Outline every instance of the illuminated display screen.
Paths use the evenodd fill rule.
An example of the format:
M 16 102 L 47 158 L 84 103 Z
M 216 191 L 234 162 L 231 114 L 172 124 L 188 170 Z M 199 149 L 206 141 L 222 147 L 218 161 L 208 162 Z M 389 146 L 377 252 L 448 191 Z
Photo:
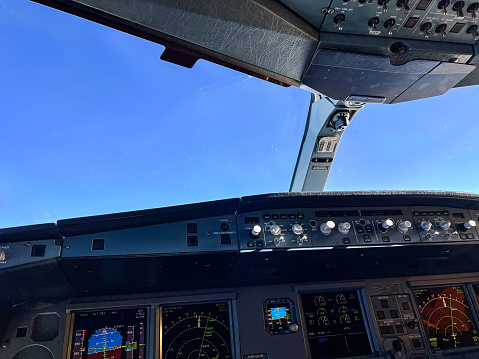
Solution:
M 289 303 L 281 303 L 277 304 L 269 303 L 266 306 L 266 312 L 267 329 L 269 333 L 274 334 L 278 334 L 282 333 L 289 332 L 289 327 L 292 322 L 291 317 L 291 308 Z
M 429 339 L 430 346 L 434 350 L 450 349 L 476 345 L 479 343 L 479 338 L 477 328 L 472 315 L 470 307 L 462 286 L 449 286 L 445 287 L 438 287 L 418 289 L 414 289 L 413 292 L 420 311 L 425 331 Z
M 368 335 L 366 329 L 357 291 L 353 290 L 350 291 L 309 293 L 301 295 L 303 309 L 309 344 L 311 359 L 334 358 L 341 358 L 355 356 L 367 355 L 372 353 Z
M 73 328 L 69 359 L 146 359 L 147 327 L 147 308 L 137 308 L 135 309 L 109 310 L 99 311 L 79 312 L 73 313 Z
M 229 359 L 233 358 L 231 325 L 230 318 L 229 302 L 221 302 L 219 303 L 189 304 L 172 306 L 165 306 L 160 308 L 159 332 L 159 337 L 161 359 L 174 359 L 208 358 Z

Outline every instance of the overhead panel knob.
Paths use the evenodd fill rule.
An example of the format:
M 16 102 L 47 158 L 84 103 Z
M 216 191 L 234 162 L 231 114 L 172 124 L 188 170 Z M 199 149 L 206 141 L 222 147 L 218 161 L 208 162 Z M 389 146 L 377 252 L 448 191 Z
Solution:
M 468 6 L 467 11 L 468 13 L 472 13 L 471 14 L 472 19 L 476 19 L 476 12 L 479 8 L 479 3 L 475 2 Z
M 298 235 L 302 234 L 304 230 L 301 224 L 295 224 L 292 226 L 292 230 L 294 234 Z
M 426 231 L 429 231 L 432 227 L 432 223 L 428 221 L 421 221 L 420 224 L 421 228 Z
M 384 24 L 384 26 L 387 30 L 388 28 L 388 34 L 391 35 L 392 35 L 392 31 L 393 27 L 394 26 L 396 22 L 395 19 L 391 18 L 387 20 L 386 20 Z
M 343 222 L 338 225 L 338 230 L 340 233 L 345 235 L 348 234 L 351 228 L 351 224 L 348 222 Z
M 423 23 L 420 27 L 420 31 L 424 33 L 425 37 L 428 38 L 430 33 L 431 33 L 432 23 L 430 22 L 425 22 L 427 23 Z
M 2 250 L 0 250 L 0 261 L 5 261 L 6 255 L 5 257 L 5 252 Z
M 478 41 L 479 39 L 478 26 L 476 25 L 471 25 L 467 30 L 466 28 L 466 33 L 468 34 L 472 34 L 474 38 L 475 41 Z
M 407 221 L 401 221 L 399 222 L 397 227 L 398 229 L 401 233 L 405 233 L 410 229 L 412 225 L 411 222 L 406 220 Z
M 389 228 L 394 226 L 394 223 L 392 219 L 388 219 L 384 221 L 379 225 L 383 228 L 381 229 L 387 230 Z
M 467 229 L 469 229 L 476 226 L 476 222 L 474 220 L 470 220 L 464 223 L 464 227 Z
M 445 24 L 441 24 L 437 26 L 435 30 L 436 33 L 441 33 L 443 37 L 446 37 L 447 34 L 446 33 L 447 25 Z
M 331 230 L 335 227 L 335 223 L 332 221 L 327 221 L 326 223 L 322 223 L 320 227 L 320 231 L 324 234 L 327 235 L 331 234 Z
M 281 227 L 278 225 L 273 225 L 270 229 L 271 234 L 275 235 L 276 236 L 281 234 Z
M 448 0 L 442 0 L 438 3 L 437 8 L 443 11 L 444 15 L 447 15 L 447 7 L 450 3 L 450 1 Z
M 250 237 L 254 239 L 258 238 L 262 230 L 261 226 L 257 225 L 255 225 L 250 231 Z
M 334 25 L 335 23 L 338 27 L 338 30 L 341 31 L 342 31 L 344 23 L 345 25 L 346 23 L 346 18 L 344 14 L 337 14 L 333 19 Z
M 442 221 L 439 223 L 439 227 L 443 230 L 448 230 L 450 228 L 451 224 L 451 222 L 449 221 Z

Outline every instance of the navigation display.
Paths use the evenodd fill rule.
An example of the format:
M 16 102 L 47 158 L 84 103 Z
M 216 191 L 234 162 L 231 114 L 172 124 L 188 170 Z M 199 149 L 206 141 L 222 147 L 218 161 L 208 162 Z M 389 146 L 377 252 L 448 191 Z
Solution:
M 73 313 L 73 328 L 69 359 L 146 359 L 147 317 L 147 308 L 132 309 L 110 310 L 77 312 Z
M 363 314 L 360 304 L 357 290 L 351 290 L 349 291 L 323 292 L 302 294 L 301 297 L 308 337 L 310 353 L 312 359 L 332 358 L 340 358 L 372 354 L 372 350 L 370 344 L 364 321 Z
M 271 334 L 284 334 L 293 333 L 290 329 L 290 325 L 292 324 L 292 313 L 291 304 L 288 300 L 283 299 L 279 300 L 269 300 L 264 306 L 265 312 L 266 330 Z
M 232 349 L 232 340 L 229 302 L 220 302 L 218 303 L 190 304 L 160 307 L 159 330 L 160 336 L 159 341 L 160 347 L 159 351 L 162 359 L 220 358 L 223 359 L 229 359 L 233 358 Z
M 468 301 L 464 293 L 462 286 L 449 286 L 445 287 L 438 287 L 418 289 L 413 290 L 421 315 L 425 331 L 428 337 L 432 349 L 437 350 L 450 349 L 476 345 L 479 344 L 479 339 L 477 327 L 474 321 Z

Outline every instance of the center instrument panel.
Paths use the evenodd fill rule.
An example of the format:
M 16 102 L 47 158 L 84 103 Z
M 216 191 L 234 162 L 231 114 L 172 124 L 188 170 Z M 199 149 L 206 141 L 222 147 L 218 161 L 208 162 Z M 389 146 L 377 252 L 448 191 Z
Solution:
M 479 235 L 476 224 L 479 219 L 479 197 L 471 194 L 438 192 L 408 192 L 360 193 L 277 194 L 110 215 L 62 220 L 57 223 L 0 230 L 0 339 L 0 357 L 10 359 L 88 359 L 103 358 L 120 359 L 223 358 L 227 359 L 282 358 L 392 358 L 421 359 L 444 358 L 477 358 L 479 354 Z

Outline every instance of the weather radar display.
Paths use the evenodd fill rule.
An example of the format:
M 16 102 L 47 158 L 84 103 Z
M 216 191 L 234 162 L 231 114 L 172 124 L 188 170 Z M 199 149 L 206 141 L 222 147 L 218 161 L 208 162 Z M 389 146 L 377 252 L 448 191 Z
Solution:
M 429 342 L 433 350 L 451 349 L 475 345 L 479 344 L 479 339 L 477 327 L 474 321 L 468 301 L 464 293 L 462 286 L 448 286 L 446 287 L 438 287 L 419 289 L 414 289 L 414 295 L 420 311 L 425 331 L 429 339 Z
M 230 359 L 233 357 L 232 350 L 232 346 L 229 302 L 215 303 L 192 304 L 160 307 L 160 319 L 159 323 L 160 327 L 160 347 L 161 359 Z
M 131 309 L 100 311 L 80 312 L 73 313 L 73 336 L 69 358 L 74 359 L 146 359 L 145 352 L 146 352 L 147 308 L 137 308 Z

